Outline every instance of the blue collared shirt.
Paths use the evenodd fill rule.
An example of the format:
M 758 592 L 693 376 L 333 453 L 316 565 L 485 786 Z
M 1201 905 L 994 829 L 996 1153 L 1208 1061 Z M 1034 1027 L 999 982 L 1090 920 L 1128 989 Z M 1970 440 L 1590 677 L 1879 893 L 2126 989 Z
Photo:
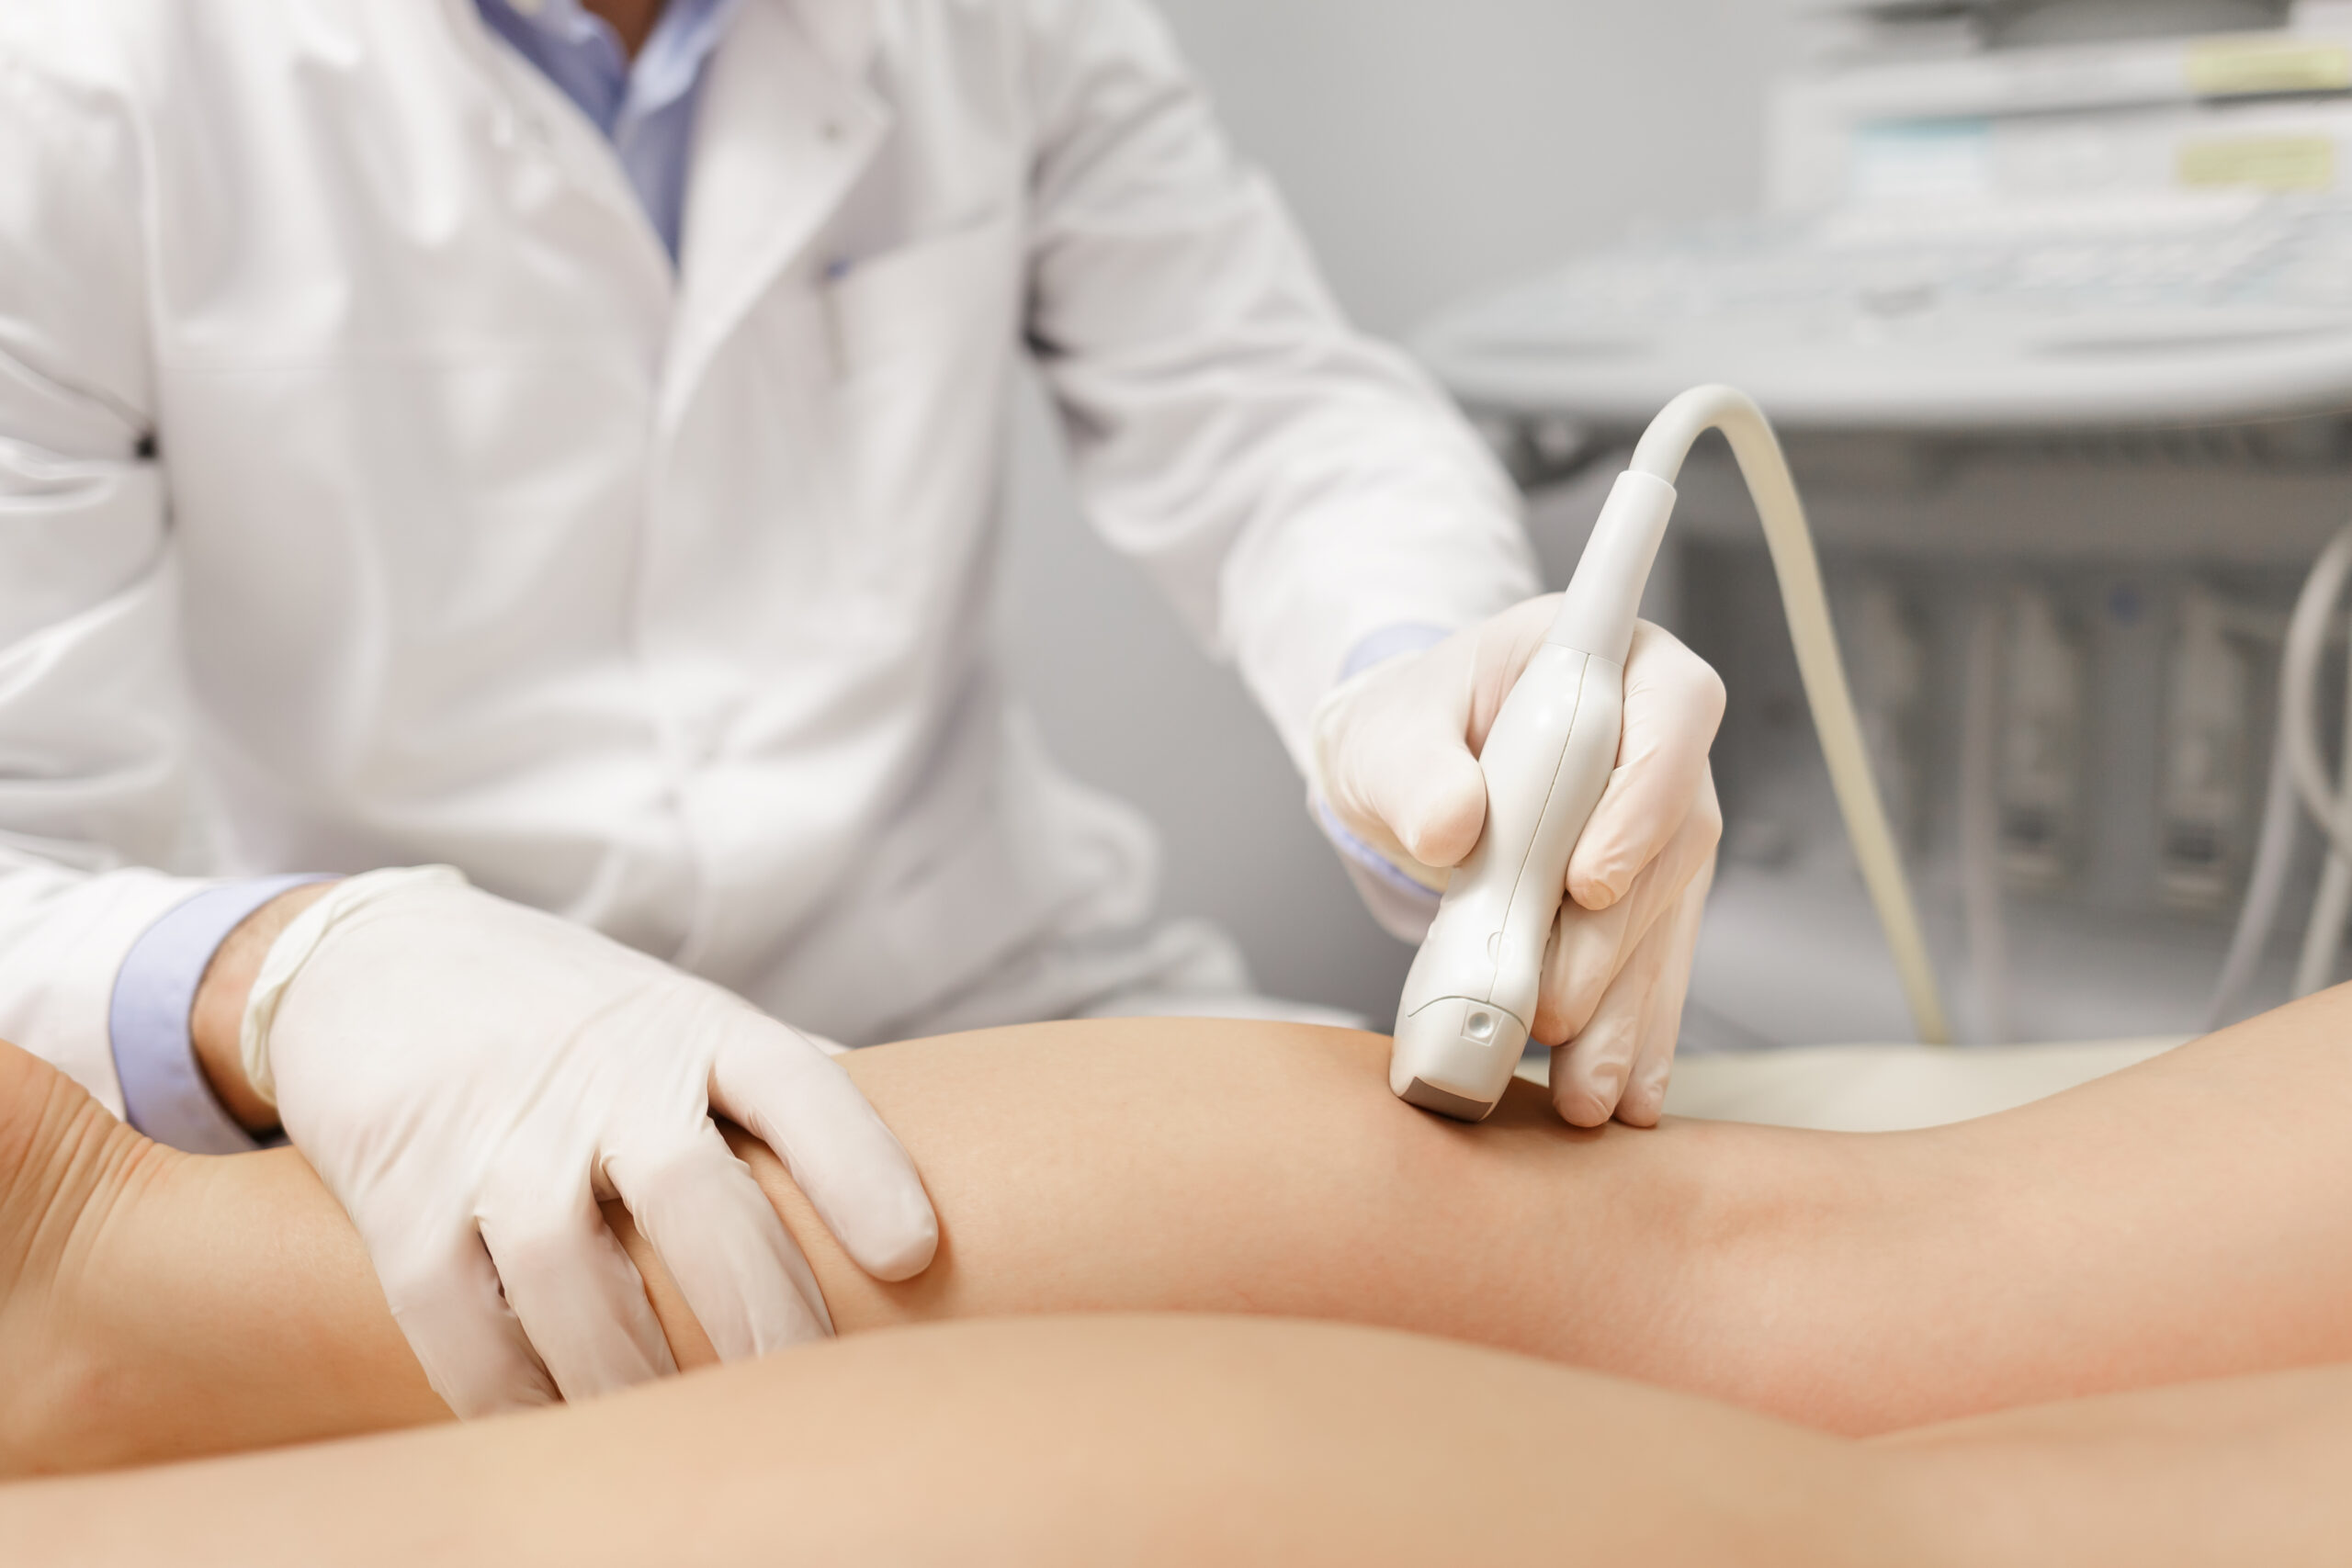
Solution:
M 741 0 L 669 0 L 633 63 L 611 26 L 573 0 L 476 0 L 485 24 L 557 85 L 609 139 L 647 214 L 674 261 L 678 256 L 696 110 L 709 62 Z

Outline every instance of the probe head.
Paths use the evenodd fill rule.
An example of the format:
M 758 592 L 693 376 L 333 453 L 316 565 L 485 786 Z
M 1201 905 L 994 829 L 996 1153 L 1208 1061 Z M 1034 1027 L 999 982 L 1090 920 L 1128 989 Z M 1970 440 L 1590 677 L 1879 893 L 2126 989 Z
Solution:
M 1506 1009 L 1475 998 L 1455 996 L 1438 999 L 1397 1020 L 1390 1080 L 1392 1091 L 1409 1104 L 1463 1122 L 1482 1122 L 1499 1102 L 1521 1058 L 1529 1035 L 1528 1025 Z

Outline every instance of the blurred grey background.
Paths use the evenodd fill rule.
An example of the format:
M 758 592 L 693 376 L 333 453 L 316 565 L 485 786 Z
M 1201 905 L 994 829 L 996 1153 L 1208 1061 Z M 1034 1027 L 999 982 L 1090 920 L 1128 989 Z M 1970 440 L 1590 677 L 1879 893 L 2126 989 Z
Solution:
M 1794 26 L 1783 6 L 1731 0 L 1160 0 L 1235 141 L 1280 183 L 1343 304 L 1363 328 L 1394 339 L 1449 299 L 1544 267 L 1648 225 L 1754 209 L 1759 200 L 1765 85 L 1794 56 Z M 1113 556 L 1087 529 L 1061 475 L 1054 436 L 1035 390 L 1021 412 L 1012 473 L 1006 633 L 1013 667 L 1057 755 L 1080 776 L 1136 802 L 1158 820 L 1164 839 L 1164 912 L 1215 917 L 1243 942 L 1261 987 L 1272 994 L 1353 1009 L 1385 1026 L 1411 954 L 1366 916 L 1303 807 L 1303 788 L 1268 727 L 1230 672 L 1205 660 L 1142 575 Z M 1555 580 L 1574 562 L 1541 516 L 1537 534 Z

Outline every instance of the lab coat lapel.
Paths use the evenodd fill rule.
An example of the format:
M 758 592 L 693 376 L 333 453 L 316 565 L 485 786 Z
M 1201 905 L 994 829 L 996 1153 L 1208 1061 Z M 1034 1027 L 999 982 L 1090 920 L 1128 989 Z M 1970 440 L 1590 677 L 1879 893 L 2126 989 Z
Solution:
M 862 82 L 872 61 L 877 40 L 876 0 L 794 0 L 792 10 L 814 45 L 821 51 L 833 71 L 846 82 Z
M 746 0 L 713 60 L 700 112 L 682 249 L 682 289 L 660 406 L 663 425 L 674 427 L 716 352 L 782 272 L 802 255 L 863 175 L 890 128 L 890 109 L 865 83 L 876 41 L 873 0 Z
M 444 22 L 459 54 L 494 93 L 501 106 L 491 125 L 492 141 L 511 151 L 518 142 L 559 169 L 571 186 L 598 205 L 612 222 L 617 254 L 626 254 L 647 294 L 665 317 L 669 313 L 674 288 L 669 258 L 608 141 L 553 82 L 496 39 L 482 20 L 477 0 L 441 0 Z

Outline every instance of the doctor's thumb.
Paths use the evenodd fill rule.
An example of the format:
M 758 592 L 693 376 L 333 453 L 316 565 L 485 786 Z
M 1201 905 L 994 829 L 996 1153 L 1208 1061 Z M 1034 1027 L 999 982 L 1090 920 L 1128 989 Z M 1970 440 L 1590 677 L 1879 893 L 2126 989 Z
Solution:
M 1487 796 L 1485 775 L 1476 758 L 1462 745 L 1438 743 L 1378 782 L 1371 806 L 1407 852 L 1424 865 L 1440 868 L 1455 867 L 1475 849 L 1485 825 Z

